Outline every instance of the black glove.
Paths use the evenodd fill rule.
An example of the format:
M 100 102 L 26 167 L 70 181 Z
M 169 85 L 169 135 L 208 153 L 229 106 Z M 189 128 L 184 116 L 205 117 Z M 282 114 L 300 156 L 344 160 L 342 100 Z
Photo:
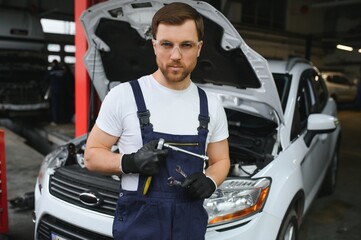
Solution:
M 156 148 L 158 144 L 158 140 L 154 140 L 147 143 L 135 153 L 129 154 L 124 154 L 121 161 L 123 173 L 141 173 L 147 175 L 154 175 L 158 174 L 160 170 L 160 166 L 165 159 L 168 153 L 168 149 L 162 150 Z
M 216 189 L 216 185 L 211 178 L 200 172 L 191 175 L 186 178 L 182 184 L 182 187 L 185 187 L 188 194 L 192 199 L 202 199 L 210 197 L 212 194 Z

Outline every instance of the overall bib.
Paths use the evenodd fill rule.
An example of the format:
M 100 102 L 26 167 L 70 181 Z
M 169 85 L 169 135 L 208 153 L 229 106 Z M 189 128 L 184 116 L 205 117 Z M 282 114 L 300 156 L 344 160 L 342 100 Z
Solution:
M 184 172 L 188 175 L 198 172 L 203 172 L 204 168 L 204 160 L 187 154 L 169 149 L 168 155 L 164 163 L 161 167 L 160 173 L 152 177 L 152 180 L 147 194 L 143 196 L 143 191 L 147 176 L 140 174 L 138 187 L 138 191 L 128 191 L 121 189 L 120 190 L 113 226 L 113 235 L 114 239 L 137 240 L 137 239 L 152 240 L 203 240 L 206 229 L 208 220 L 208 215 L 203 206 L 203 200 L 193 200 L 188 197 L 184 188 L 180 186 L 171 186 L 167 183 L 167 179 L 171 176 L 178 181 L 183 182 L 184 178 L 180 173 L 176 171 L 176 167 L 180 166 Z M 155 139 L 158 140 L 162 138 L 169 144 L 198 154 L 205 155 L 205 147 L 208 130 L 209 119 L 207 98 L 205 93 L 202 89 L 198 88 L 200 100 L 200 107 L 198 135 L 175 135 L 162 133 L 153 131 L 153 127 L 149 120 L 150 114 L 146 107 L 141 89 L 138 81 L 130 81 L 136 101 L 142 136 L 143 144 Z

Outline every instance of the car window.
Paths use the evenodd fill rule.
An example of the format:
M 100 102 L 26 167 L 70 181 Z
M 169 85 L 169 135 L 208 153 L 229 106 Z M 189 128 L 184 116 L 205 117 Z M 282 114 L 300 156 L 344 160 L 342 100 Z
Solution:
M 290 88 L 292 76 L 288 74 L 284 74 L 274 73 L 272 74 L 275 82 L 279 97 L 281 101 L 283 111 L 284 111 L 286 106 Z
M 301 76 L 297 94 L 293 120 L 292 124 L 291 133 L 291 139 L 293 139 L 300 135 L 302 131 L 306 130 L 307 124 L 307 119 L 310 114 L 317 111 L 317 104 L 316 97 L 313 85 L 314 78 L 310 71 L 305 71 Z
M 328 98 L 328 93 L 327 88 L 323 79 L 320 74 L 315 73 L 314 72 L 312 81 L 314 85 L 316 97 L 317 99 L 317 105 L 318 112 L 321 112 L 325 106 L 327 102 Z
M 327 77 L 327 81 L 333 83 L 341 84 L 346 85 L 350 85 L 350 81 L 346 78 L 342 76 L 338 75 L 331 75 Z

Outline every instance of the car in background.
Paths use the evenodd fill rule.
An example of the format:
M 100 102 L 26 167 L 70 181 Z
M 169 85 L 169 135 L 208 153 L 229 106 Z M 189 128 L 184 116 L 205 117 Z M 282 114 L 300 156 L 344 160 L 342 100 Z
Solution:
M 197 65 L 191 77 L 194 82 L 208 93 L 217 96 L 224 106 L 228 118 L 231 167 L 226 180 L 204 204 L 209 216 L 206 240 L 239 239 L 265 240 L 270 239 L 297 239 L 299 228 L 308 209 L 320 193 L 331 194 L 336 186 L 341 127 L 337 119 L 337 108 L 334 100 L 328 96 L 327 88 L 317 68 L 310 62 L 301 58 L 268 61 L 248 46 L 229 21 L 217 10 L 205 2 L 182 0 L 199 11 L 204 16 L 205 28 L 204 44 Z M 87 170 L 84 165 L 84 152 L 87 134 L 70 141 L 47 155 L 41 166 L 35 188 L 35 239 L 112 239 L 112 224 L 118 196 L 121 175 L 106 176 Z M 101 99 L 116 85 L 155 71 L 157 67 L 155 62 L 150 31 L 151 17 L 170 0 L 144 0 L 136 1 L 124 0 L 105 2 L 92 6 L 83 13 L 81 18 L 87 37 L 89 48 L 83 60 Z M 115 145 L 113 151 L 119 151 Z
M 328 89 L 329 95 L 338 103 L 351 103 L 355 101 L 357 92 L 357 82 L 355 81 L 351 81 L 345 74 L 341 72 L 330 71 L 329 71 L 322 72 L 322 76 L 326 82 L 326 85 Z
M 0 8 L 0 117 L 14 117 L 43 116 L 49 109 L 49 102 L 46 98 L 46 94 L 48 87 L 48 83 L 43 79 L 46 72 L 47 62 L 45 36 L 40 22 L 40 18 L 26 10 L 10 8 Z

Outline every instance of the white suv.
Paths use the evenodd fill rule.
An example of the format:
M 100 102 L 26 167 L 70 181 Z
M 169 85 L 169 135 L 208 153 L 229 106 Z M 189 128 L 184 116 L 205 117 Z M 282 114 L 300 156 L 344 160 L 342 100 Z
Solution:
M 297 239 L 298 230 L 305 213 L 321 188 L 324 193 L 333 193 L 336 183 L 340 129 L 337 119 L 337 110 L 335 102 L 329 98 L 325 84 L 316 67 L 306 60 L 295 58 L 284 61 L 267 61 L 248 46 L 227 19 L 218 11 L 205 2 L 183 1 L 195 7 L 204 17 L 205 23 L 204 45 L 196 68 L 191 78 L 204 90 L 217 96 L 222 102 L 228 116 L 231 166 L 228 178 L 203 205 L 210 216 L 206 240 L 237 239 Z M 35 189 L 35 206 L 34 219 L 36 223 L 35 239 L 112 239 L 112 225 L 121 176 L 104 176 L 84 169 L 83 152 L 87 135 L 73 140 L 46 156 L 40 170 Z M 84 59 L 87 68 L 100 97 L 103 98 L 112 86 L 153 72 L 156 68 L 151 42 L 150 27 L 151 17 L 169 0 L 109 1 L 91 7 L 81 17 L 88 39 L 89 49 Z

